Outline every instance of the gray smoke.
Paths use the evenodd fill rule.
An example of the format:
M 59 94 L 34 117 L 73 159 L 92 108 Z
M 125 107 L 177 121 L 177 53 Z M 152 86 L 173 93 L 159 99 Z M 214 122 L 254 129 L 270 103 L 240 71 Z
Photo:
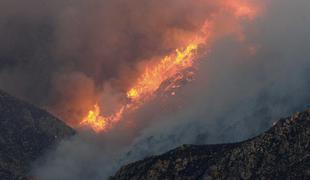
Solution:
M 137 76 L 137 64 L 157 56 L 160 56 L 186 43 L 183 37 L 187 37 L 201 26 L 204 19 L 218 9 L 218 4 L 211 1 L 191 2 L 187 0 L 167 0 L 160 2 L 156 0 L 134 0 L 130 1 L 116 0 L 108 0 L 70 1 L 29 0 L 24 6 L 17 0 L 5 0 L 0 2 L 0 64 L 0 88 L 47 109 L 64 120 L 71 125 L 76 125 L 81 118 L 98 100 L 102 94 L 106 94 L 106 86 L 111 87 L 114 93 L 122 93 L 127 90 L 132 81 Z
M 257 19 L 253 24 L 245 25 L 246 43 L 241 43 L 232 38 L 226 37 L 216 43 L 207 57 L 200 58 L 199 70 L 196 81 L 181 92 L 181 96 L 186 103 L 178 113 L 162 118 L 159 123 L 155 123 L 144 129 L 141 135 L 135 139 L 130 151 L 123 159 L 126 162 L 139 159 L 148 156 L 165 152 L 182 144 L 192 144 L 223 143 L 241 141 L 259 134 L 271 127 L 274 122 L 295 112 L 310 108 L 310 97 L 309 93 L 310 83 L 309 73 L 310 67 L 310 54 L 309 50 L 310 44 L 310 34 L 307 30 L 310 26 L 310 13 L 308 12 L 309 2 L 300 0 L 294 2 L 287 0 L 279 1 L 265 2 L 266 11 L 265 15 Z
M 246 39 L 242 42 L 230 35 L 218 39 L 212 46 L 208 54 L 200 58 L 195 81 L 177 92 L 177 96 L 169 99 L 163 103 L 159 100 L 151 103 L 137 112 L 126 117 L 130 120 L 116 128 L 113 132 L 97 135 L 87 132 L 83 132 L 70 140 L 62 142 L 55 151 L 49 153 L 34 166 L 33 174 L 40 179 L 104 179 L 113 174 L 121 165 L 152 155 L 161 153 L 183 144 L 223 143 L 244 140 L 260 133 L 272 126 L 273 122 L 296 111 L 310 108 L 310 79 L 308 75 L 310 68 L 310 31 L 310 15 L 309 10 L 310 4 L 309 0 L 277 0 L 269 1 L 265 0 L 265 13 L 252 22 L 243 24 Z M 135 69 L 135 65 L 141 55 L 142 59 L 146 59 L 154 53 L 159 54 L 169 49 L 174 49 L 174 45 L 163 43 L 163 39 L 156 42 L 159 32 L 153 32 L 156 36 L 148 37 L 147 43 L 137 34 L 131 32 L 146 32 L 153 31 L 153 25 L 129 26 L 141 24 L 136 22 L 147 21 L 139 14 L 134 16 L 134 23 L 127 24 L 128 19 L 123 19 L 128 9 L 121 8 L 117 11 L 110 12 L 123 3 L 135 10 L 143 11 L 145 1 L 140 0 L 133 6 L 121 1 L 93 1 L 72 5 L 55 4 L 42 12 L 33 12 L 40 14 L 40 18 L 31 19 L 31 23 L 21 23 L 19 17 L 1 25 L 1 38 L 4 37 L 5 43 L 1 42 L 1 60 L 0 87 L 8 90 L 39 104 L 58 107 L 67 107 L 66 101 L 73 101 L 80 104 L 86 101 L 82 100 L 75 96 L 92 97 L 96 94 L 97 86 L 107 81 L 121 91 L 124 86 L 121 73 L 125 69 Z M 173 3 L 167 5 L 166 13 L 158 13 L 164 7 L 150 8 L 144 11 L 153 10 L 155 14 L 174 17 L 190 10 L 178 11 L 184 1 L 172 1 L 178 4 L 177 13 L 167 13 L 173 7 Z M 47 37 L 49 43 L 29 44 L 24 42 L 39 41 Z M 130 47 L 135 43 L 142 46 L 135 50 L 122 51 Z M 84 16 L 82 12 L 97 7 L 99 10 L 89 12 L 90 15 Z M 25 18 L 34 16 L 25 10 L 21 10 Z M 21 32 L 34 32 L 33 29 L 37 30 L 34 37 L 29 33 L 23 37 Z M 179 27 L 177 22 L 168 18 L 167 23 L 173 22 L 173 27 Z M 60 13 L 61 21 L 50 17 Z M 195 18 L 201 17 L 202 9 L 195 7 L 199 13 Z M 151 0 L 149 6 L 154 7 L 156 2 Z M 195 28 L 199 21 L 190 26 Z M 58 10 L 67 6 L 66 11 Z M 101 7 L 106 7 L 102 14 Z M 9 47 L 14 41 L 14 48 Z M 105 6 L 97 6 L 102 2 Z M 162 21 L 151 18 L 155 22 Z M 14 59 L 9 61 L 13 53 Z M 1 23 L 8 19 L 2 18 Z M 146 51 L 141 54 L 141 48 Z M 128 61 L 122 61 L 125 56 Z M 108 48 L 105 52 L 102 47 Z M 127 52 L 138 51 L 132 54 Z M 131 35 L 123 37 L 127 33 Z M 128 40 L 129 37 L 137 37 Z M 164 48 L 158 48 L 164 44 Z M 164 28 L 159 26 L 159 30 Z

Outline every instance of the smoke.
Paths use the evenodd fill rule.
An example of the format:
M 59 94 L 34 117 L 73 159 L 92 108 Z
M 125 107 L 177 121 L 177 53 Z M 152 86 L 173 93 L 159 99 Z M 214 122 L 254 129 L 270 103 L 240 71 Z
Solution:
M 310 66 L 309 38 L 310 16 L 307 8 L 310 4 L 307 0 L 275 0 L 262 2 L 265 6 L 264 14 L 250 22 L 241 22 L 229 21 L 226 16 L 220 16 L 215 32 L 216 39 L 209 48 L 207 54 L 200 57 L 195 81 L 182 88 L 175 96 L 164 100 L 159 99 L 146 105 L 138 111 L 124 116 L 124 121 L 110 132 L 98 135 L 87 132 L 83 132 L 70 140 L 62 142 L 55 151 L 48 153 L 34 168 L 33 174 L 40 179 L 105 179 L 115 171 L 120 165 L 152 155 L 161 153 L 182 144 L 197 144 L 230 142 L 242 140 L 253 136 L 267 129 L 279 118 L 309 107 L 309 78 L 307 74 Z M 52 2 L 32 0 L 22 7 L 18 1 L 0 2 L 0 62 L 0 87 L 16 95 L 47 109 L 74 125 L 87 110 L 98 100 L 112 110 L 139 72 L 139 64 L 155 57 L 164 55 L 168 52 L 188 43 L 189 38 L 201 27 L 205 20 L 226 9 L 221 5 L 236 2 L 232 0 L 219 2 L 208 0 L 199 0 L 195 1 L 183 0 L 160 1 L 156 0 L 104 0 Z
M 265 14 L 249 24 L 244 24 L 245 42 L 241 43 L 232 37 L 226 37 L 216 42 L 207 56 L 200 59 L 199 68 L 195 82 L 182 90 L 179 95 L 185 103 L 180 111 L 162 119 L 159 123 L 155 122 L 147 128 L 143 132 L 134 142 L 129 153 L 124 157 L 124 161 L 140 159 L 147 156 L 162 153 L 181 144 L 192 144 L 223 143 L 241 141 L 259 134 L 271 127 L 274 122 L 297 111 L 301 111 L 310 107 L 309 100 L 310 79 L 308 75 L 310 64 L 308 47 L 310 47 L 309 34 L 306 29 L 310 28 L 310 16 L 308 12 L 309 2 L 305 1 L 278 1 L 265 2 Z
M 32 0 L 28 2 L 26 6 L 22 6 L 18 0 L 10 1 L 6 0 L 1 2 L 0 34 L 1 40 L 0 46 L 1 50 L 0 87 L 9 92 L 47 109 L 63 119 L 70 125 L 75 126 L 86 113 L 102 96 L 106 96 L 105 87 L 110 86 L 115 93 L 124 93 L 138 74 L 137 64 L 157 56 L 162 55 L 188 43 L 188 39 L 204 22 L 205 18 L 217 10 L 218 3 L 206 1 L 198 1 L 194 3 L 189 3 L 185 0 L 164 1 L 160 2 L 153 0 L 149 1 L 141 0 L 128 1 L 118 0 L 64 1 L 44 1 Z M 74 95 L 70 93 L 75 90 Z

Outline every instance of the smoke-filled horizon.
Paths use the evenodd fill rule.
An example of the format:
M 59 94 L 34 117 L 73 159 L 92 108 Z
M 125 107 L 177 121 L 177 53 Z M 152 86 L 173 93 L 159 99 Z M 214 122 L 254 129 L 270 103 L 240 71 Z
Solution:
M 62 142 L 56 150 L 47 154 L 39 165 L 34 168 L 33 173 L 40 179 L 105 179 L 122 165 L 152 155 L 161 153 L 183 144 L 197 144 L 230 142 L 244 140 L 262 132 L 271 126 L 274 121 L 293 112 L 309 108 L 309 91 L 310 45 L 310 15 L 308 11 L 310 4 L 307 0 L 273 0 L 259 1 L 227 0 L 221 2 L 209 0 L 172 0 L 168 1 L 146 0 L 123 1 L 119 0 L 95 0 L 84 2 L 54 2 L 31 0 L 26 7 L 20 7 L 19 1 L 13 0 L 7 3 L 0 2 L 0 62 L 0 88 L 5 90 L 47 109 L 70 122 L 78 121 L 81 115 L 98 100 L 112 106 L 127 89 L 139 73 L 139 65 L 155 57 L 160 57 L 186 44 L 189 37 L 198 30 L 208 17 L 227 10 L 221 6 L 226 3 L 243 2 L 258 3 L 264 7 L 264 13 L 250 21 L 227 21 L 226 16 L 220 16 L 216 31 L 220 35 L 208 48 L 206 55 L 199 56 L 195 81 L 183 87 L 175 96 L 163 100 L 159 99 L 149 103 L 134 113 L 127 115 L 124 119 L 129 121 L 120 124 L 111 132 L 96 135 L 88 132 L 83 132 L 70 140 Z

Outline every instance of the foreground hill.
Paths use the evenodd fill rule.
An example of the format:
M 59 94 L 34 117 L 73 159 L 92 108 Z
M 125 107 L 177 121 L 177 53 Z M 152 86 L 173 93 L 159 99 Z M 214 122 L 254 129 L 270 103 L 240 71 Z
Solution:
M 193 146 L 194 145 L 183 146 L 159 156 L 152 157 L 128 165 L 121 168 L 112 179 L 117 180 L 124 180 L 129 179 L 138 180 L 161 179 L 255 179 L 310 179 L 310 110 L 303 113 L 296 113 L 293 117 L 282 119 L 269 130 L 261 135 L 246 141 L 238 143 L 215 145 Z
M 32 163 L 49 148 L 54 145 L 63 138 L 73 135 L 74 131 L 62 122 L 43 110 L 37 108 L 31 105 L 0 91 L 0 165 L 0 179 L 23 179 L 30 170 L 31 163 Z

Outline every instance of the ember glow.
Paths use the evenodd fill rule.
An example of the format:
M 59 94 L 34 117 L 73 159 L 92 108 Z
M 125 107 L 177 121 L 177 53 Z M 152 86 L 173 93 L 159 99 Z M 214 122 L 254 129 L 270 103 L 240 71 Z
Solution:
M 207 46 L 211 40 L 213 35 L 218 33 L 213 27 L 217 22 L 216 14 L 209 19 L 207 19 L 198 32 L 192 33 L 193 35 L 187 41 L 187 45 L 182 45 L 174 51 L 164 57 L 155 59 L 143 66 L 143 69 L 140 74 L 130 87 L 124 94 L 124 96 L 127 100 L 124 104 L 124 101 L 115 112 L 108 116 L 103 116 L 100 111 L 103 107 L 99 107 L 98 103 L 91 108 L 86 116 L 85 116 L 80 123 L 80 127 L 89 127 L 97 133 L 111 129 L 116 124 L 121 121 L 124 114 L 135 110 L 147 102 L 154 98 L 156 92 L 160 87 L 162 83 L 172 78 L 169 87 L 173 87 L 179 77 L 173 80 L 174 76 L 187 69 L 192 67 L 195 63 L 195 59 L 197 59 L 199 47 L 203 47 Z M 258 13 L 258 9 L 254 6 L 246 1 L 240 0 L 228 0 L 223 2 L 223 9 L 228 11 L 228 14 L 232 15 L 235 19 L 244 18 L 244 17 L 250 20 L 254 18 Z M 170 94 L 175 97 L 175 91 Z M 222 13 L 218 18 L 222 20 Z M 171 89 L 165 89 L 168 93 Z M 229 28 L 233 29 L 235 28 L 231 27 Z M 184 39 L 182 36 L 180 39 Z
M 139 101 L 146 98 L 146 96 L 152 95 L 159 87 L 161 83 L 175 75 L 176 73 L 181 71 L 187 68 L 192 66 L 195 55 L 195 53 L 198 48 L 199 43 L 195 42 L 190 44 L 182 50 L 177 49 L 176 52 L 162 59 L 159 63 L 152 66 L 147 66 L 145 71 L 133 86 L 127 93 L 127 97 L 134 101 Z
M 108 117 L 104 117 L 100 115 L 100 109 L 97 103 L 93 109 L 89 111 L 87 116 L 83 120 L 81 123 L 82 126 L 88 126 L 92 128 L 95 132 L 100 132 L 106 130 L 110 128 L 122 118 L 124 112 L 133 110 L 137 108 L 147 101 L 151 99 L 156 91 L 164 81 L 171 78 L 179 72 L 187 68 L 192 67 L 198 46 L 203 43 L 199 41 L 195 41 L 186 47 L 182 49 L 176 49 L 175 53 L 167 56 L 160 60 L 157 64 L 146 66 L 145 70 L 141 76 L 128 92 L 126 93 L 129 103 L 122 106 L 120 110 L 116 113 Z
M 83 125 L 91 124 L 92 128 L 96 131 L 99 131 L 105 129 L 107 120 L 107 118 L 100 116 L 100 109 L 97 103 L 95 106 L 94 104 L 93 110 L 90 110 L 88 114 L 81 123 Z

